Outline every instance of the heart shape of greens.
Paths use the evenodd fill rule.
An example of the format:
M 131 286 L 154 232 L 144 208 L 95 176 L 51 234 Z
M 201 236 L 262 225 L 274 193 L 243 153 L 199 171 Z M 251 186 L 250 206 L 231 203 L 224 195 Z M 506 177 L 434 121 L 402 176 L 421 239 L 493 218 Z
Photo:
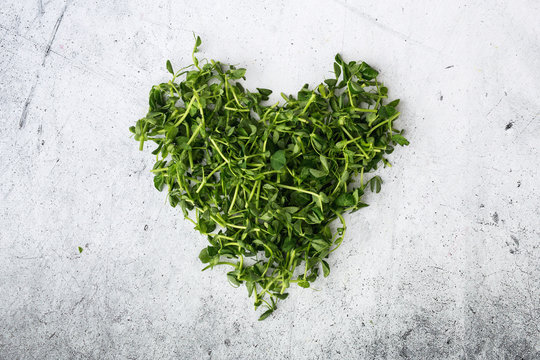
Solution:
M 306 289 L 318 277 L 320 267 L 324 276 L 328 276 L 330 269 L 326 259 L 343 241 L 346 227 L 343 214 L 368 206 L 360 200 L 366 188 L 379 193 L 382 181 L 378 175 L 365 180 L 366 175 L 380 164 L 390 165 L 384 155 L 393 152 L 395 144 L 407 145 L 408 141 L 392 125 L 400 114 L 396 109 L 399 99 L 385 105 L 388 89 L 377 81 L 378 72 L 364 62 L 344 62 L 339 54 L 335 56 L 334 70 L 335 78 L 327 79 L 314 89 L 304 86 L 296 96 L 282 94 L 285 104 L 266 105 L 272 90 L 259 88 L 254 92 L 247 91 L 238 80 L 245 79 L 246 70 L 211 60 L 202 65 L 195 55 L 202 41 L 197 37 L 192 56 L 193 64 L 175 73 L 169 60 L 166 67 L 173 76 L 170 81 L 152 87 L 149 100 L 149 113 L 130 128 L 142 150 L 146 140 L 158 144 L 152 153 L 157 157 L 153 170 L 155 187 L 161 192 L 167 184 L 169 202 L 173 207 L 180 206 L 185 217 L 195 224 L 195 229 L 208 238 L 209 245 L 200 252 L 199 259 L 210 268 L 221 265 L 233 267 L 227 274 L 229 282 L 235 286 L 245 283 L 249 297 L 254 295 L 255 309 L 262 304 L 268 308 L 258 319 L 263 320 L 274 311 L 278 300 L 287 298 L 286 290 L 293 282 Z M 341 224 L 334 231 L 330 225 L 337 218 Z M 359 174 L 359 185 L 351 184 Z

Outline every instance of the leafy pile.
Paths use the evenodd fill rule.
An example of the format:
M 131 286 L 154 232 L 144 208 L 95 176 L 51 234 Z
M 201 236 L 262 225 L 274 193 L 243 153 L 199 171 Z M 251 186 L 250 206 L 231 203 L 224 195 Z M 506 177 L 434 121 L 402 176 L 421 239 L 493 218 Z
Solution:
M 392 152 L 395 144 L 407 145 L 408 141 L 392 125 L 400 114 L 396 109 L 399 99 L 384 105 L 389 90 L 377 81 L 378 72 L 364 62 L 346 62 L 336 54 L 334 66 L 335 78 L 327 79 L 312 90 L 305 84 L 296 96 L 281 94 L 286 103 L 267 104 L 271 90 L 259 88 L 254 92 L 245 89 L 239 80 L 244 78 L 246 70 L 212 60 L 201 63 L 195 55 L 202 41 L 197 37 L 192 57 L 194 63 L 176 72 L 167 60 L 167 69 L 173 76 L 169 82 L 153 86 L 150 92 L 148 114 L 130 128 L 142 149 L 146 140 L 158 145 L 152 153 L 157 157 L 153 170 L 155 187 L 161 192 L 167 185 L 169 202 L 173 207 L 180 206 L 185 217 L 195 224 L 195 229 L 207 236 L 209 244 L 198 256 L 208 269 L 218 265 L 231 266 L 227 276 L 230 283 L 236 286 L 245 284 L 249 296 L 254 296 L 255 308 L 261 305 L 268 307 L 259 320 L 266 319 L 276 308 L 277 300 L 287 298 L 286 291 L 293 282 L 306 289 L 318 276 L 321 268 L 324 276 L 328 276 L 330 269 L 325 259 L 343 242 L 346 226 L 343 214 L 368 206 L 360 200 L 366 188 L 379 193 L 382 181 L 378 175 L 366 181 L 365 176 L 381 163 L 390 165 L 384 156 Z M 337 218 L 341 224 L 334 230 L 330 225 Z M 353 186 L 354 176 L 359 174 L 359 184 Z

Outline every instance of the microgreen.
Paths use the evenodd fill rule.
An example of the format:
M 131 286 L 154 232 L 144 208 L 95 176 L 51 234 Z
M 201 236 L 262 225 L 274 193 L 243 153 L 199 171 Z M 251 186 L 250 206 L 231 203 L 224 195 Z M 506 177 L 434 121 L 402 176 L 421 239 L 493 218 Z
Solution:
M 233 286 L 245 285 L 248 295 L 254 298 L 255 308 L 263 305 L 267 309 L 258 319 L 265 320 L 277 307 L 277 302 L 286 298 L 291 283 L 308 289 L 322 271 L 323 276 L 329 276 L 328 256 L 339 247 L 344 239 L 346 226 L 343 214 L 367 206 L 361 199 L 367 189 L 379 193 L 383 180 L 378 176 L 366 177 L 381 164 L 390 165 L 385 156 L 394 150 L 394 145 L 409 145 L 407 139 L 393 126 L 400 113 L 396 110 L 399 100 L 387 103 L 388 89 L 377 80 L 378 72 L 364 62 L 345 62 L 340 55 L 335 55 L 334 76 L 311 88 L 306 83 L 295 96 L 283 94 L 284 104 L 267 104 L 271 90 L 258 87 L 254 93 L 244 88 L 240 80 L 245 78 L 246 70 L 212 60 L 199 60 L 196 55 L 202 40 L 198 36 L 192 54 L 193 64 L 175 72 L 170 61 L 166 61 L 166 70 L 172 74 L 172 80 L 152 87 L 149 96 L 149 112 L 130 129 L 142 150 L 146 141 L 157 145 L 152 152 L 156 160 L 152 170 L 156 190 L 167 189 L 169 204 L 180 208 L 187 219 L 194 223 L 195 229 L 207 237 L 209 244 L 198 255 L 206 269 L 221 265 L 231 268 L 226 277 Z M 336 230 L 331 225 L 335 219 L 339 221 Z

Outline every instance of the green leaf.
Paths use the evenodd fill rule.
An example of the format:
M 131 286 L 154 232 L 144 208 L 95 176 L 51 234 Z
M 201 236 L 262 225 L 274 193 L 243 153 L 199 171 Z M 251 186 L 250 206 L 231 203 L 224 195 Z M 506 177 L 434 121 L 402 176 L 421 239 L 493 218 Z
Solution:
M 268 221 L 272 220 L 273 216 L 272 212 L 270 211 L 268 211 L 259 217 L 260 220 L 268 222 Z
M 323 192 L 320 192 L 319 195 L 319 197 L 323 203 L 329 203 L 329 199 L 327 195 Z
M 268 95 L 272 94 L 272 90 L 263 88 L 257 88 L 258 91 L 261 95 L 266 96 L 270 96 Z
M 212 260 L 213 256 L 210 255 L 208 249 L 208 248 L 209 247 L 203 248 L 199 254 L 199 258 L 202 263 L 208 263 Z
M 327 175 L 327 173 L 328 172 L 319 170 L 311 168 L 309 170 L 312 175 L 317 178 L 319 178 L 323 177 Z
M 393 102 L 388 103 L 388 106 L 397 107 L 400 101 L 400 99 L 396 99 L 396 100 L 391 101 Z
M 284 150 L 277 150 L 271 157 L 270 162 L 271 160 L 271 165 L 274 170 L 280 170 L 287 164 L 285 152 Z
M 409 141 L 406 138 L 399 134 L 395 134 L 393 135 L 392 136 L 392 140 L 400 145 L 404 146 L 409 145 Z
M 378 76 L 378 72 L 366 63 L 364 62 L 362 62 L 359 68 L 359 70 L 361 73 L 363 78 L 367 80 L 371 80 Z
M 288 296 L 290 294 L 286 293 L 282 294 L 277 293 L 275 294 L 274 295 L 274 296 L 282 300 L 285 300 Z
M 339 149 L 342 149 L 347 146 L 348 142 L 349 141 L 343 140 L 338 142 L 334 145 Z
M 330 273 L 330 268 L 328 264 L 325 260 L 322 260 L 322 264 L 323 272 L 324 277 L 327 277 Z
M 162 191 L 164 186 L 165 182 L 163 175 L 159 174 L 154 177 L 154 184 L 155 188 L 159 191 Z
M 264 320 L 272 314 L 274 310 L 272 309 L 266 311 L 259 317 L 258 321 L 262 321 Z
M 338 63 L 334 63 L 334 71 L 336 79 L 338 79 L 340 77 L 341 73 L 341 68 L 339 64 Z
M 254 282 L 252 281 L 246 281 L 246 286 L 248 293 L 248 297 L 251 297 L 252 293 L 253 295 L 254 286 Z
M 364 92 L 364 90 L 361 85 L 360 85 L 356 82 L 352 81 L 348 84 L 350 84 L 350 88 L 352 93 L 355 94 L 359 94 L 363 92 Z
M 305 288 L 309 288 L 310 287 L 310 283 L 308 281 L 304 280 L 297 282 L 298 286 Z
M 298 207 L 284 207 L 283 210 L 291 214 L 292 214 L 296 213 L 299 209 Z
M 199 221 L 195 229 L 202 233 L 202 234 L 206 234 L 210 233 L 215 230 L 216 226 L 216 224 L 214 221 L 205 219 L 199 219 Z
M 370 190 L 373 192 L 379 193 L 381 189 L 382 180 L 379 176 L 375 176 L 369 181 L 370 185 Z
M 311 272 L 309 276 L 306 277 L 306 280 L 310 282 L 314 282 L 316 279 L 318 275 L 318 273 L 316 272 L 314 272 L 319 269 L 316 268 L 312 270 L 316 270 Z
M 240 69 L 236 69 L 231 71 L 231 78 L 234 79 L 239 79 L 243 77 L 244 77 L 245 73 L 246 73 L 246 69 L 242 69 L 244 68 Z
M 234 272 L 230 272 L 226 274 L 229 282 L 232 286 L 237 287 L 241 285 L 241 283 L 237 278 L 237 274 Z
M 342 193 L 335 201 L 336 205 L 343 207 L 350 207 L 356 205 L 356 202 L 354 198 L 353 194 L 349 193 Z
M 337 80 L 335 79 L 327 79 L 323 81 L 331 88 L 335 87 L 336 83 L 337 85 Z
M 321 163 L 323 167 L 326 171 L 328 174 L 329 170 L 329 165 L 326 157 L 322 155 L 320 155 L 319 158 Z
M 174 75 L 174 73 L 171 62 L 169 61 L 171 60 L 167 60 L 166 65 L 167 70 L 172 74 Z
M 391 117 L 397 113 L 398 112 L 396 108 L 390 105 L 385 105 L 380 108 L 378 114 L 382 119 L 386 119 Z
M 351 73 L 349 68 L 347 64 L 344 63 L 342 64 L 343 68 L 343 81 L 348 81 L 351 77 Z
M 342 183 L 346 183 L 348 180 L 350 175 L 349 172 L 350 171 L 344 170 L 341 175 L 340 178 L 340 182 Z
M 283 244 L 282 249 L 283 251 L 288 252 L 293 249 L 296 244 L 296 240 L 292 237 L 288 237 Z
M 307 223 L 310 224 L 317 224 L 321 223 L 322 220 L 321 219 L 315 212 L 311 212 L 307 214 Z
M 369 205 L 365 203 L 358 201 L 355 207 L 357 209 L 359 209 L 364 207 L 368 207 Z
M 175 138 L 178 133 L 178 128 L 174 127 L 171 127 L 167 132 L 167 139 L 171 140 L 175 139 Z
M 79 246 L 78 249 L 79 253 L 82 253 L 83 252 L 83 248 Z
M 321 239 L 316 239 L 311 242 L 312 247 L 313 247 L 316 251 L 321 252 L 329 248 L 329 244 L 323 240 Z

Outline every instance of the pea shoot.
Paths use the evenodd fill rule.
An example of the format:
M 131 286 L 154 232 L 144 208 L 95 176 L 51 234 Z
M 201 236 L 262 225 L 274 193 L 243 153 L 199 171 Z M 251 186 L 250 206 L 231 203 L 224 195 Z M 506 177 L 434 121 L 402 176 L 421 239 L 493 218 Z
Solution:
M 367 189 L 379 193 L 383 180 L 378 176 L 367 176 L 381 164 L 390 165 L 385 156 L 393 151 L 395 145 L 409 145 L 407 139 L 393 125 L 400 114 L 396 108 L 400 100 L 388 101 L 388 89 L 377 80 L 378 72 L 364 62 L 345 62 L 339 54 L 335 57 L 333 78 L 326 79 L 314 88 L 304 85 L 295 96 L 281 93 L 284 103 L 269 104 L 271 90 L 262 88 L 250 91 L 241 84 L 247 70 L 213 60 L 200 62 L 196 55 L 202 40 L 197 36 L 192 54 L 193 64 L 176 71 L 168 60 L 165 67 L 172 76 L 170 81 L 153 86 L 150 92 L 148 114 L 129 128 L 142 151 L 147 141 L 157 145 L 152 152 L 156 160 L 152 170 L 155 188 L 160 191 L 166 188 L 169 204 L 181 209 L 185 218 L 191 221 L 199 232 L 207 237 L 209 245 L 200 252 L 199 258 L 205 265 L 204 270 L 220 265 L 231 268 L 226 277 L 233 286 L 245 285 L 248 295 L 254 299 L 255 308 L 262 306 L 266 308 L 258 320 L 263 320 L 276 310 L 278 301 L 286 298 L 291 283 L 308 289 L 319 275 L 329 276 L 330 268 L 326 260 L 341 244 L 345 237 L 346 225 L 343 214 L 367 206 L 361 198 Z M 331 225 L 336 219 L 339 225 L 334 229 Z

